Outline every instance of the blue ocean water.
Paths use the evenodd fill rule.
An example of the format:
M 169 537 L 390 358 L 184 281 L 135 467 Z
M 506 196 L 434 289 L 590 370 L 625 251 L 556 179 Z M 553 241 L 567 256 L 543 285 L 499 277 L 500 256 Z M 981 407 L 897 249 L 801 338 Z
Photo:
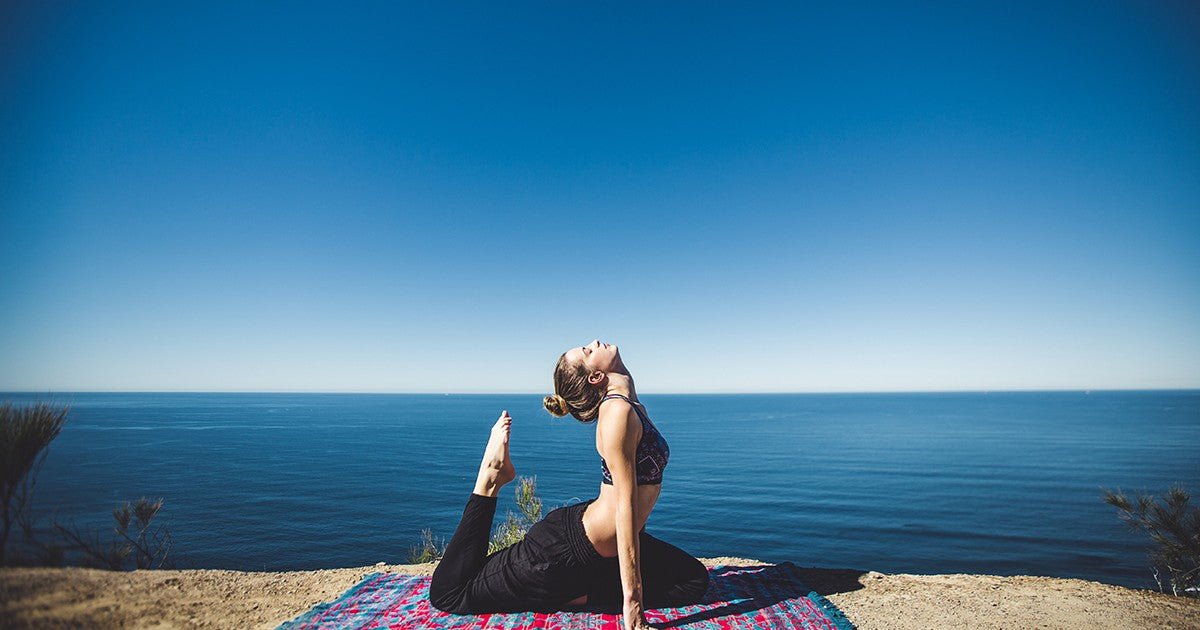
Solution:
M 1027 574 L 1083 578 L 1138 587 L 1152 587 L 1145 534 L 1130 532 L 1101 500 L 1101 487 L 1161 491 L 1176 483 L 1200 493 L 1200 391 L 1130 392 L 729 395 L 642 395 L 642 401 L 672 447 L 662 495 L 647 530 L 699 557 L 730 555 L 811 566 L 867 569 L 885 572 Z M 110 509 L 120 501 L 145 496 L 166 498 L 161 518 L 173 529 L 177 567 L 292 570 L 402 563 L 424 527 L 449 538 L 472 486 L 489 427 L 503 407 L 515 417 L 511 452 L 519 474 L 536 475 L 541 498 L 550 507 L 596 496 L 600 477 L 593 427 L 547 415 L 538 396 L 164 393 L 9 393 L 0 398 L 20 402 L 49 398 L 71 406 L 68 424 L 51 449 L 37 485 L 36 513 L 97 530 L 111 527 Z M 514 506 L 510 492 L 503 494 L 499 513 Z

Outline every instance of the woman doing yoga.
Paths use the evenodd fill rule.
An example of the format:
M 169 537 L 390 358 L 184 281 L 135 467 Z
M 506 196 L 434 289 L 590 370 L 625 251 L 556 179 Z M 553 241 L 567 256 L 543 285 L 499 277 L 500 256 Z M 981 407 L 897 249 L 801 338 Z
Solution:
M 487 547 L 499 489 L 516 477 L 508 448 L 512 419 L 505 410 L 492 428 L 473 492 L 469 498 L 461 520 L 429 585 L 431 604 L 439 609 L 457 614 L 556 610 L 565 606 L 586 604 L 622 608 L 626 628 L 649 628 L 643 615 L 646 608 L 681 606 L 698 602 L 708 586 L 708 574 L 703 564 L 685 552 L 646 533 L 645 524 L 661 492 L 663 472 L 670 454 L 667 444 L 638 401 L 632 378 L 624 365 L 617 347 L 597 341 L 568 350 L 560 357 L 554 372 L 555 395 L 544 398 L 545 408 L 557 417 L 570 413 L 581 422 L 596 424 L 596 448 L 600 455 L 602 479 L 598 498 L 554 510 L 530 528 L 522 541 L 488 556 Z

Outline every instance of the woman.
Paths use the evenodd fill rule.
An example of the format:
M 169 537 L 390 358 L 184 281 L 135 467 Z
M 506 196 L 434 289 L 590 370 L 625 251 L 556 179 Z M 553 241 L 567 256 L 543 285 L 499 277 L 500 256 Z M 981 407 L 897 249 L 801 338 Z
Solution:
M 626 628 L 649 628 L 643 610 L 697 603 L 709 584 L 705 566 L 683 551 L 646 533 L 644 526 L 660 494 L 663 471 L 669 455 L 668 446 L 639 403 L 632 379 L 615 346 L 596 341 L 567 351 L 560 358 L 554 372 L 555 395 L 544 398 L 545 408 L 559 418 L 569 413 L 582 422 L 596 424 L 596 446 L 601 458 L 602 482 L 597 499 L 556 509 L 529 529 L 523 541 L 489 556 L 486 552 L 499 489 L 516 477 L 508 449 L 512 418 L 504 411 L 492 429 L 476 482 L 461 521 L 431 579 L 430 600 L 437 609 L 462 614 L 531 610 L 550 611 L 569 605 L 621 606 Z

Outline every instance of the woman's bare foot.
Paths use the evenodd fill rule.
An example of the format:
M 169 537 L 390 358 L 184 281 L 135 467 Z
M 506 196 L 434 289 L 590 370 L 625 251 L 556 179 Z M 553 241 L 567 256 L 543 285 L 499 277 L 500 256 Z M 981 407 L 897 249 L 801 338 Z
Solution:
M 505 410 L 491 429 L 491 433 L 481 462 L 474 493 L 483 496 L 493 497 L 497 496 L 500 488 L 515 479 L 515 470 L 509 456 L 508 443 L 512 419 Z

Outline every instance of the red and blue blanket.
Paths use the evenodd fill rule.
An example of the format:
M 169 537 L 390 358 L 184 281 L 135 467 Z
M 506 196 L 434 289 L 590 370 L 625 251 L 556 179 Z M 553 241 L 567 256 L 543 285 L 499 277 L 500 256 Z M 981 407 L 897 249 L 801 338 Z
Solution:
M 610 612 L 574 612 L 453 615 L 431 608 L 428 597 L 429 576 L 377 573 L 368 576 L 333 602 L 323 604 L 280 626 L 280 630 L 321 629 L 416 628 L 490 630 L 540 629 L 545 628 L 616 630 L 623 627 L 621 615 Z M 803 584 L 796 566 L 790 563 L 749 567 L 719 566 L 710 568 L 710 586 L 702 601 L 692 606 L 647 610 L 646 618 L 655 627 L 686 629 L 759 629 L 852 630 L 853 626 L 841 611 L 826 599 Z

